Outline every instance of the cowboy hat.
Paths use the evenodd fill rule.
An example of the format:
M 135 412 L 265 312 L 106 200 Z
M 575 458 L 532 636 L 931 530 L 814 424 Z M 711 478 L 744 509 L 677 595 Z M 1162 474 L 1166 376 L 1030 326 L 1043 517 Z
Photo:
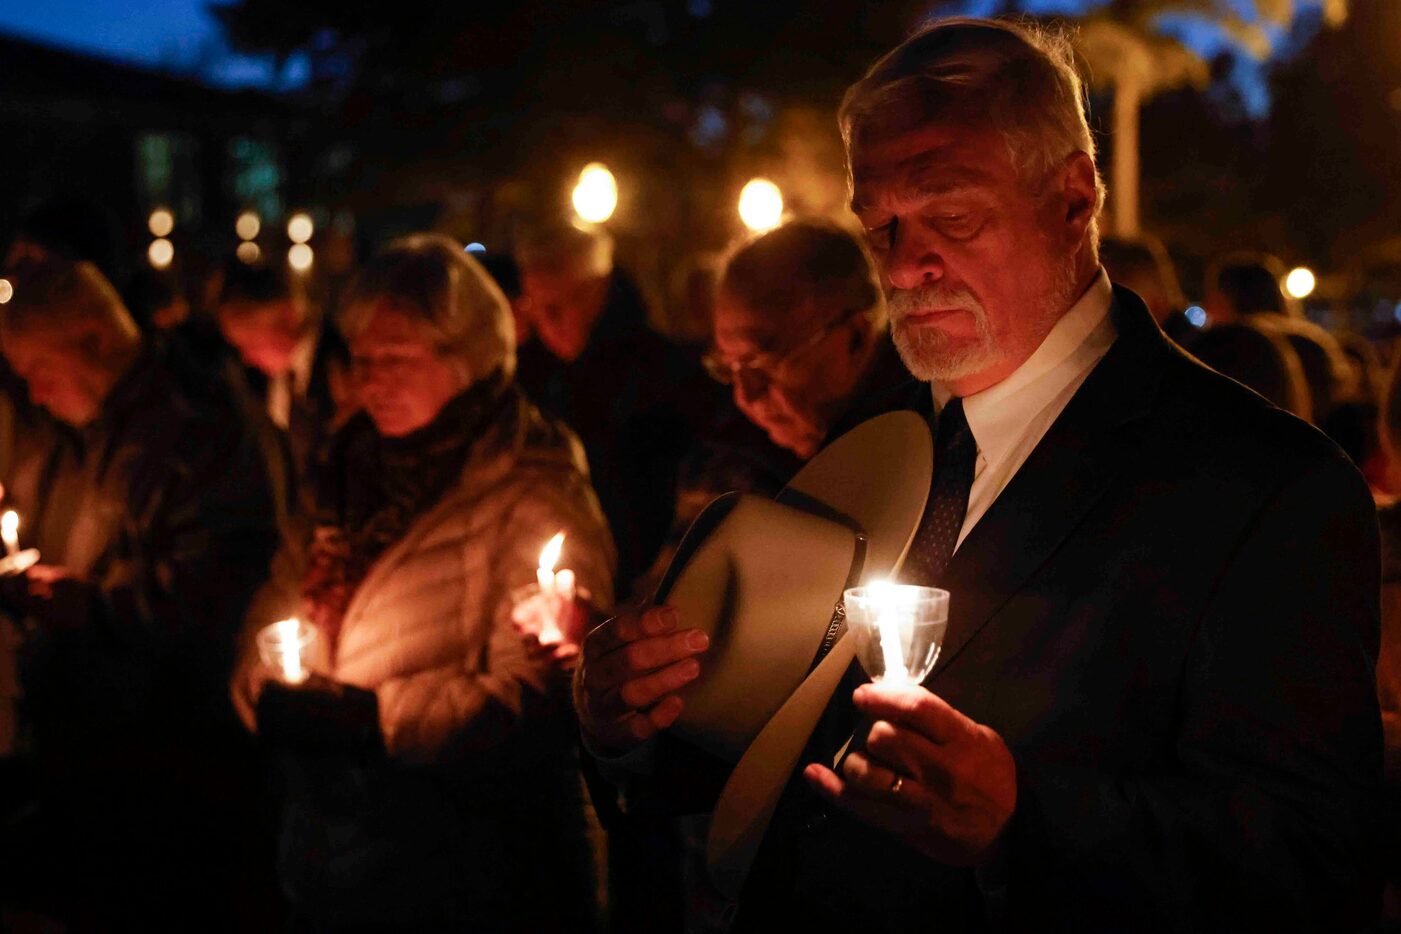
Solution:
M 732 493 L 712 502 L 688 531 L 653 601 L 676 607 L 685 625 L 708 632 L 711 642 L 699 677 L 680 692 L 686 703 L 673 731 L 679 737 L 737 765 L 715 810 L 709 844 L 711 869 L 717 885 L 742 879 L 778 796 L 826 704 L 852 657 L 849 640 L 841 636 L 840 602 L 844 589 L 895 575 L 922 517 L 933 468 L 932 437 L 926 420 L 912 411 L 880 415 L 847 432 L 815 456 L 774 500 Z

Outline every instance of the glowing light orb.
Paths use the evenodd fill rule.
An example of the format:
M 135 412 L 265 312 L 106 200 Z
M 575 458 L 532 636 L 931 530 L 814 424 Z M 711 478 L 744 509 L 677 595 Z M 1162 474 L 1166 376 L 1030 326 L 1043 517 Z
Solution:
M 168 237 L 173 230 L 175 223 L 175 219 L 171 211 L 162 207 L 152 211 L 148 218 L 148 228 L 152 236 L 159 238 Z
M 0 278 L 0 304 L 8 303 L 13 297 L 14 293 L 14 287 L 8 279 Z
M 782 193 L 778 186 L 770 180 L 762 178 L 756 178 L 749 181 L 743 188 L 740 196 L 738 209 L 741 219 L 747 228 L 756 233 L 767 231 L 776 228 L 782 221 L 784 206 Z
M 246 264 L 255 264 L 261 257 L 261 250 L 257 243 L 246 241 L 239 244 L 236 250 L 236 255 L 238 259 Z
M 261 230 L 261 219 L 254 211 L 245 211 L 238 216 L 235 223 L 235 230 L 240 239 L 246 241 L 254 240 L 259 234 Z
M 1293 298 L 1302 299 L 1312 294 L 1316 287 L 1316 276 L 1310 269 L 1300 266 L 1290 271 L 1285 279 L 1285 290 Z
M 572 202 L 575 210 L 581 219 L 589 223 L 602 223 L 608 220 L 616 210 L 618 199 L 618 191 L 615 177 L 607 167 L 600 163 L 591 163 L 582 170 L 572 194 Z
M 314 254 L 312 248 L 304 243 L 296 243 L 288 250 L 288 262 L 292 269 L 298 272 L 305 272 L 310 269 L 314 261 Z
M 287 236 L 295 244 L 305 244 L 312 238 L 314 231 L 314 224 L 312 218 L 307 213 L 296 213 L 289 218 L 287 226 Z
M 172 243 L 168 239 L 159 238 L 152 241 L 148 248 L 147 254 L 150 264 L 157 269 L 164 269 L 170 266 L 173 261 L 175 251 Z
M 146 227 L 150 227 L 151 237 L 170 237 L 171 231 L 175 229 L 175 214 L 171 214 L 169 210 L 158 206 L 156 210 L 151 211 L 151 216 L 146 218 Z

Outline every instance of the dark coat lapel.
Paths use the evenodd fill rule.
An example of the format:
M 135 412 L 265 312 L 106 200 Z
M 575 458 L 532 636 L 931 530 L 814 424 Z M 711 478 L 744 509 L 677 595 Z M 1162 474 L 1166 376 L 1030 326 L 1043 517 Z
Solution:
M 932 681 L 949 667 L 972 638 L 1054 552 L 1102 496 L 1123 466 L 1133 447 L 1122 429 L 1148 413 L 1166 363 L 1174 352 L 1136 295 L 1116 286 L 1112 310 L 1119 337 L 1005 489 L 960 546 L 950 562 L 943 586 L 951 592 L 949 628 Z

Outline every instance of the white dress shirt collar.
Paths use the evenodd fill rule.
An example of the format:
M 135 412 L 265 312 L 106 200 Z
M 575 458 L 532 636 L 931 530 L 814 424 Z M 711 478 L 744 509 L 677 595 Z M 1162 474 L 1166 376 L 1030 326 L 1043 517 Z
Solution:
M 1085 293 L 1057 322 L 1037 350 L 1012 374 L 997 384 L 964 398 L 964 411 L 981 456 L 989 467 L 997 465 L 1051 399 L 1057 398 L 1070 383 L 1079 381 L 1104 354 L 1115 337 L 1114 327 L 1108 319 L 1112 298 L 1112 285 L 1102 268 Z M 936 382 L 931 385 L 937 407 L 941 409 L 952 395 L 946 387 Z

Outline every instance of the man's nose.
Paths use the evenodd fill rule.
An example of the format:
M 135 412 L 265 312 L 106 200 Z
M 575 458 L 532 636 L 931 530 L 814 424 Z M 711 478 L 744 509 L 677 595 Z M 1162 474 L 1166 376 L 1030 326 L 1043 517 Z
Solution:
M 894 232 L 892 245 L 885 255 L 886 274 L 892 286 L 899 289 L 911 289 L 937 282 L 944 277 L 944 261 L 933 238 L 910 229 L 912 225 L 902 225 Z

